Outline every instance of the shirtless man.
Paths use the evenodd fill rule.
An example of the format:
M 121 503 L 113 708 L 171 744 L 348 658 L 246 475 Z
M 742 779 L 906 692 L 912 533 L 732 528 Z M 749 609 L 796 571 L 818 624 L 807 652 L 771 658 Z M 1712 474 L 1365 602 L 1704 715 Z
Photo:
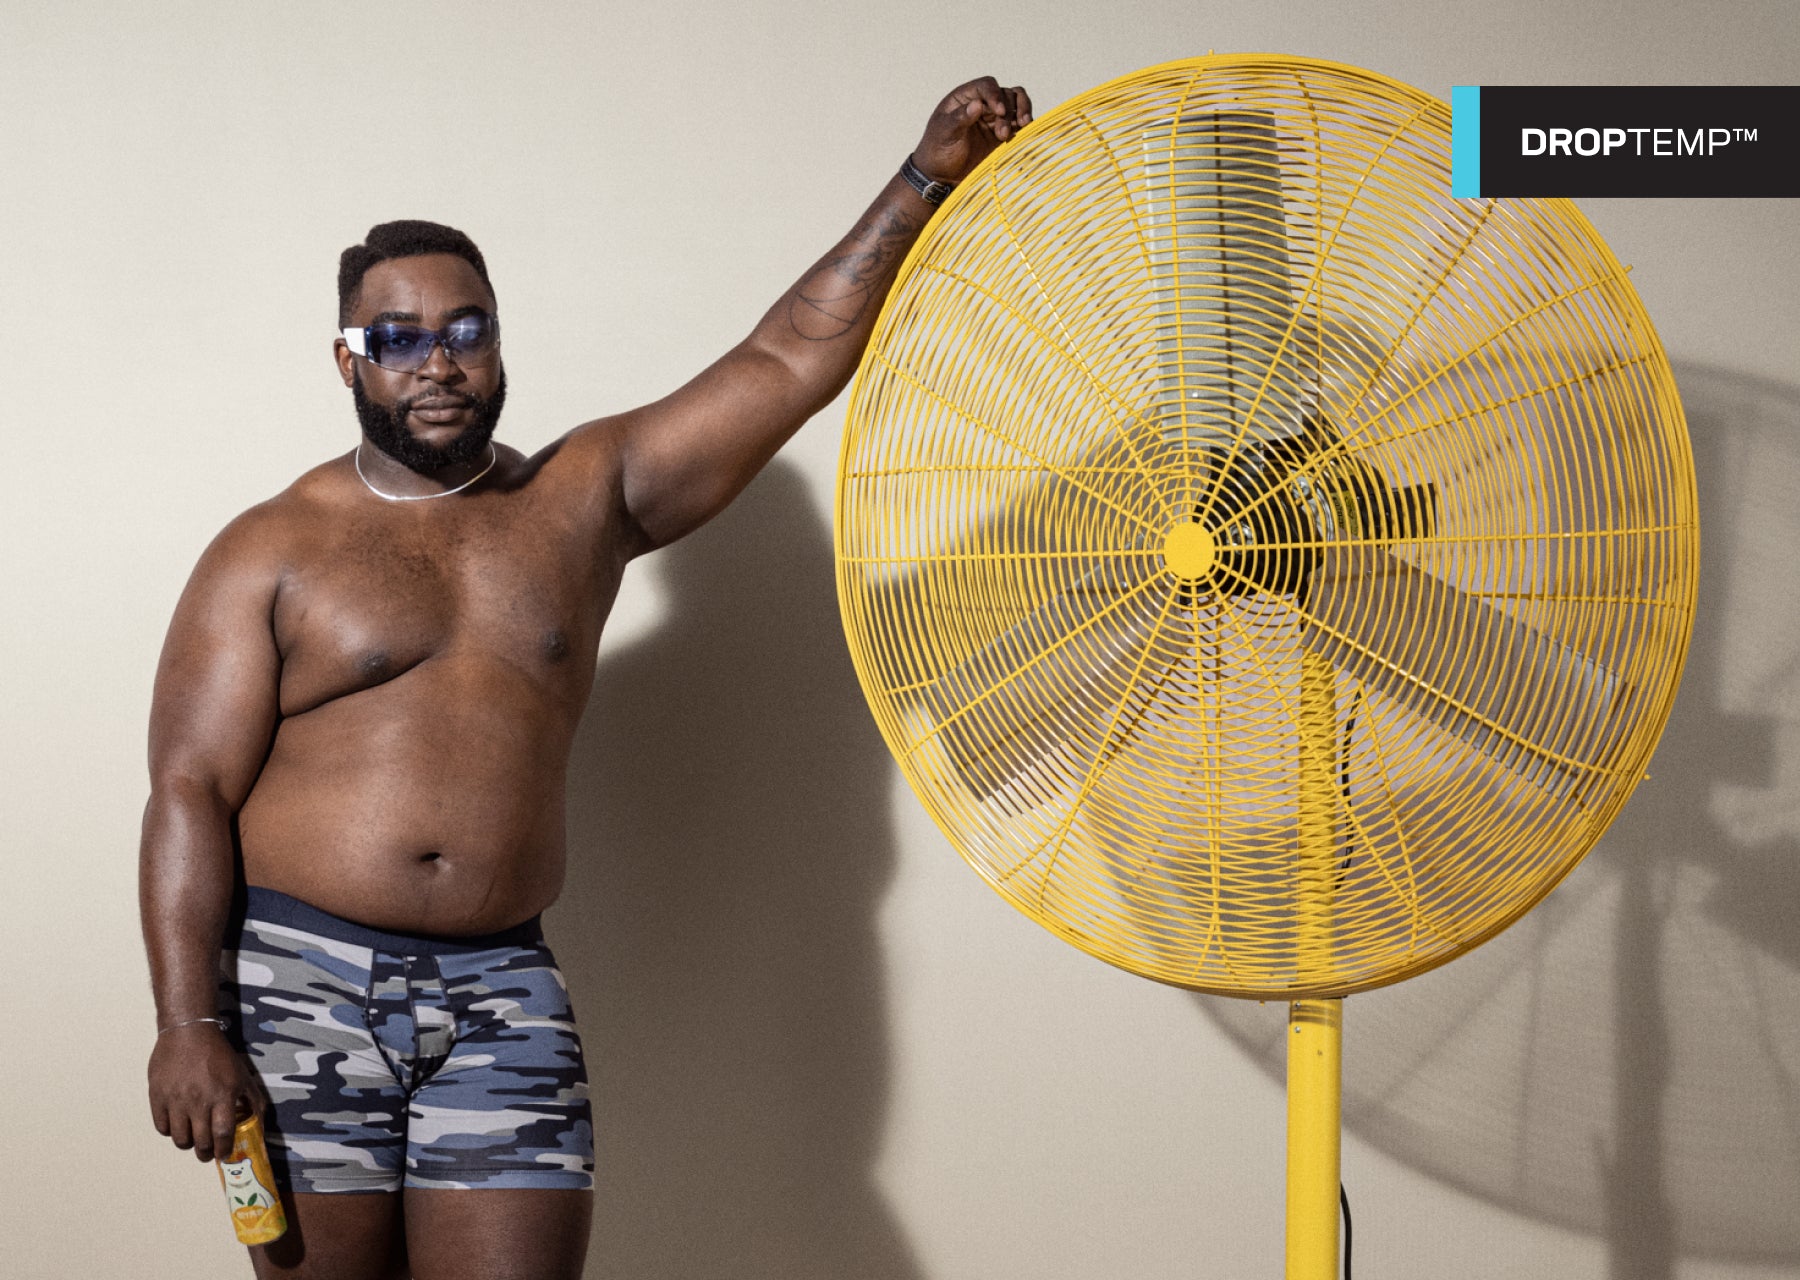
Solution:
M 160 1028 L 147 1072 L 156 1129 L 204 1161 L 228 1150 L 236 1116 L 262 1112 L 292 1223 L 287 1238 L 251 1251 L 257 1276 L 470 1278 L 579 1276 L 590 1224 L 593 1148 L 584 1067 L 562 982 L 536 924 L 564 880 L 564 770 L 595 667 L 598 639 L 628 561 L 688 533 L 725 507 L 798 427 L 835 397 L 854 369 L 900 261 L 948 187 L 1031 118 L 1028 96 L 986 78 L 958 87 L 938 105 L 915 152 L 845 239 L 789 289 L 741 344 L 665 400 L 578 427 L 533 457 L 490 441 L 505 391 L 495 299 L 479 251 L 459 232 L 430 223 L 384 223 L 341 261 L 338 371 L 353 391 L 364 440 L 230 523 L 203 555 L 175 611 L 155 683 L 140 903 Z

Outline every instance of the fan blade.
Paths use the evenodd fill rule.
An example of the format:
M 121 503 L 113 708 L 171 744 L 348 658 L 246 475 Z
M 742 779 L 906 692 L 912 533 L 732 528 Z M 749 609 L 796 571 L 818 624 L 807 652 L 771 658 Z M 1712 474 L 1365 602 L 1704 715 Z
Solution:
M 1465 741 L 1535 786 L 1560 794 L 1606 764 L 1602 756 L 1630 690 L 1623 680 L 1586 655 L 1377 546 L 1329 544 L 1312 576 L 1306 607 L 1305 644 L 1346 673 Z
M 1149 199 L 1146 240 L 1156 379 L 1144 416 L 1156 427 L 1150 438 L 1108 435 L 1054 473 L 1026 486 L 957 546 L 958 553 L 994 545 L 1014 554 L 1066 549 L 1074 529 L 1100 535 L 1089 546 L 1115 548 L 1164 534 L 1121 523 L 1122 509 L 1158 511 L 1164 519 L 1189 519 L 1194 498 L 1191 475 L 1202 457 L 1223 457 L 1244 442 L 1292 437 L 1317 397 L 1317 371 L 1303 369 L 1294 303 L 1276 126 L 1269 112 L 1207 110 L 1156 123 L 1141 134 Z M 1080 774 L 1109 746 L 1099 738 L 1116 710 L 1123 720 L 1178 659 L 1150 652 L 1159 606 L 1147 599 L 1120 603 L 1144 577 L 1104 568 L 1018 617 L 1001 634 L 948 673 L 927 683 L 908 671 L 895 672 L 897 687 L 925 683 L 919 699 L 931 707 L 953 766 L 973 795 L 984 800 L 1052 755 Z M 1146 502 L 1126 495 L 1155 475 L 1176 490 Z M 1100 478 L 1136 469 L 1142 478 L 1127 482 Z
M 1080 770 L 1106 745 L 1095 737 L 1116 705 L 1127 695 L 1123 682 L 1133 675 L 1154 677 L 1176 659 L 1173 653 L 1148 673 L 1160 606 L 1148 593 L 1131 594 L 1149 574 L 1134 581 L 1123 571 L 1104 569 L 1093 572 L 1034 611 L 933 684 L 924 699 L 937 715 L 942 741 L 959 776 L 978 799 L 986 798 L 1056 752 Z
M 891 563 L 876 560 L 854 567 L 856 598 L 866 601 L 870 623 L 920 637 L 920 643 L 890 645 L 880 658 L 884 686 L 913 702 L 932 689 L 946 690 L 949 668 L 976 669 L 974 654 L 988 653 L 988 670 L 1008 671 L 1026 659 L 1016 656 L 1036 614 L 1072 614 L 1078 607 L 1103 606 L 1140 579 L 1125 584 L 1124 572 L 1104 566 L 1142 559 L 1153 529 L 1135 510 L 1155 510 L 1159 499 L 1135 467 L 1121 433 L 1105 436 L 1085 453 L 1025 476 L 982 477 L 963 494 L 972 507 L 979 501 L 985 509 L 963 527 L 928 531 Z M 1096 565 L 1086 576 L 1076 577 L 1081 565 Z M 1154 457 L 1143 470 L 1154 473 Z
M 1293 433 L 1317 383 L 1316 372 L 1302 378 L 1292 366 L 1299 351 L 1292 340 L 1294 305 L 1276 128 L 1272 113 L 1253 111 L 1198 111 L 1146 129 L 1143 144 L 1152 193 L 1147 239 L 1157 331 L 1157 361 L 1161 374 L 1155 413 L 1168 430 L 1185 432 L 1200 446 Z

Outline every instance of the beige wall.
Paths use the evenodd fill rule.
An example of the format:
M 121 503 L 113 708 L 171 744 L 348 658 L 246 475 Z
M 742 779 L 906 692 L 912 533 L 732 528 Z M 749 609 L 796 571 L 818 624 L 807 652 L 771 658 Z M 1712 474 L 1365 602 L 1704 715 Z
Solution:
M 0 900 L 10 1051 L 0 1056 L 0 1269 L 13 1276 L 242 1275 L 211 1174 L 149 1128 L 141 1083 L 152 1023 L 135 920 L 134 862 L 150 679 L 165 620 L 195 555 L 225 519 L 356 438 L 329 361 L 335 253 L 379 219 L 421 215 L 461 225 L 483 243 L 505 307 L 512 388 L 506 438 L 529 450 L 582 419 L 660 395 L 734 340 L 891 173 L 943 89 L 983 70 L 1029 85 L 1041 108 L 1134 67 L 1209 50 L 1286 50 L 1369 66 L 1447 98 L 1452 83 L 1800 82 L 1800 9 L 1777 0 L 1635 6 L 1596 0 L 1277 5 L 1126 0 L 868 6 L 836 0 L 651 5 L 69 5 L 0 0 L 0 330 L 10 482 L 0 503 L 5 891 Z M 1282 1091 L 1268 1058 L 1281 1010 L 1210 1003 L 1106 969 L 1017 918 L 964 869 L 900 785 L 859 702 L 835 626 L 827 522 L 841 405 L 819 416 L 722 523 L 635 570 L 620 604 L 572 771 L 572 884 L 551 922 L 586 1022 L 599 1099 L 603 1195 L 590 1276 L 950 1279 L 1276 1275 L 1280 1262 Z M 1707 491 L 1707 609 L 1672 738 L 1624 825 L 1526 927 L 1442 973 L 1352 1003 L 1346 1167 L 1366 1276 L 1800 1276 L 1799 951 L 1791 918 L 1800 817 L 1800 647 L 1792 554 L 1800 547 L 1800 264 L 1792 203 L 1622 200 L 1585 206 L 1642 291 L 1683 378 Z

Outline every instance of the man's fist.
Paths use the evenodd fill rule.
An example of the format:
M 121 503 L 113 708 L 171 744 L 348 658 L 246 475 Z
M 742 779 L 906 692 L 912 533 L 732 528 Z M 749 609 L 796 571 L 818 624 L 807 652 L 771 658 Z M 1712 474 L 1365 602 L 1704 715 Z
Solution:
M 912 157 L 915 165 L 929 178 L 954 184 L 966 176 L 996 147 L 1032 121 L 1030 98 L 1022 87 L 1002 88 L 992 76 L 975 79 L 951 91 L 936 108 Z
M 217 1028 L 204 1022 L 175 1028 L 157 1037 L 148 1069 L 150 1107 L 155 1128 L 181 1149 L 193 1149 L 200 1161 L 230 1155 L 237 1120 L 252 1113 L 263 1114 L 267 1100 L 252 1068 Z

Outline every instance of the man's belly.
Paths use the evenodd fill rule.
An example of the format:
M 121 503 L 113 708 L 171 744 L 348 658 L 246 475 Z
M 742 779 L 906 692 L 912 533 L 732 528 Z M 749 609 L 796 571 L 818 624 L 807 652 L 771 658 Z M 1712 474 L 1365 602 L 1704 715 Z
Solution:
M 237 818 L 246 881 L 283 892 L 346 919 L 396 931 L 450 935 L 492 932 L 527 919 L 549 906 L 561 888 L 564 863 L 564 777 L 575 716 L 537 689 L 515 682 L 473 681 L 448 662 L 434 669 L 429 663 L 385 684 L 342 697 L 281 723 L 269 758 Z

